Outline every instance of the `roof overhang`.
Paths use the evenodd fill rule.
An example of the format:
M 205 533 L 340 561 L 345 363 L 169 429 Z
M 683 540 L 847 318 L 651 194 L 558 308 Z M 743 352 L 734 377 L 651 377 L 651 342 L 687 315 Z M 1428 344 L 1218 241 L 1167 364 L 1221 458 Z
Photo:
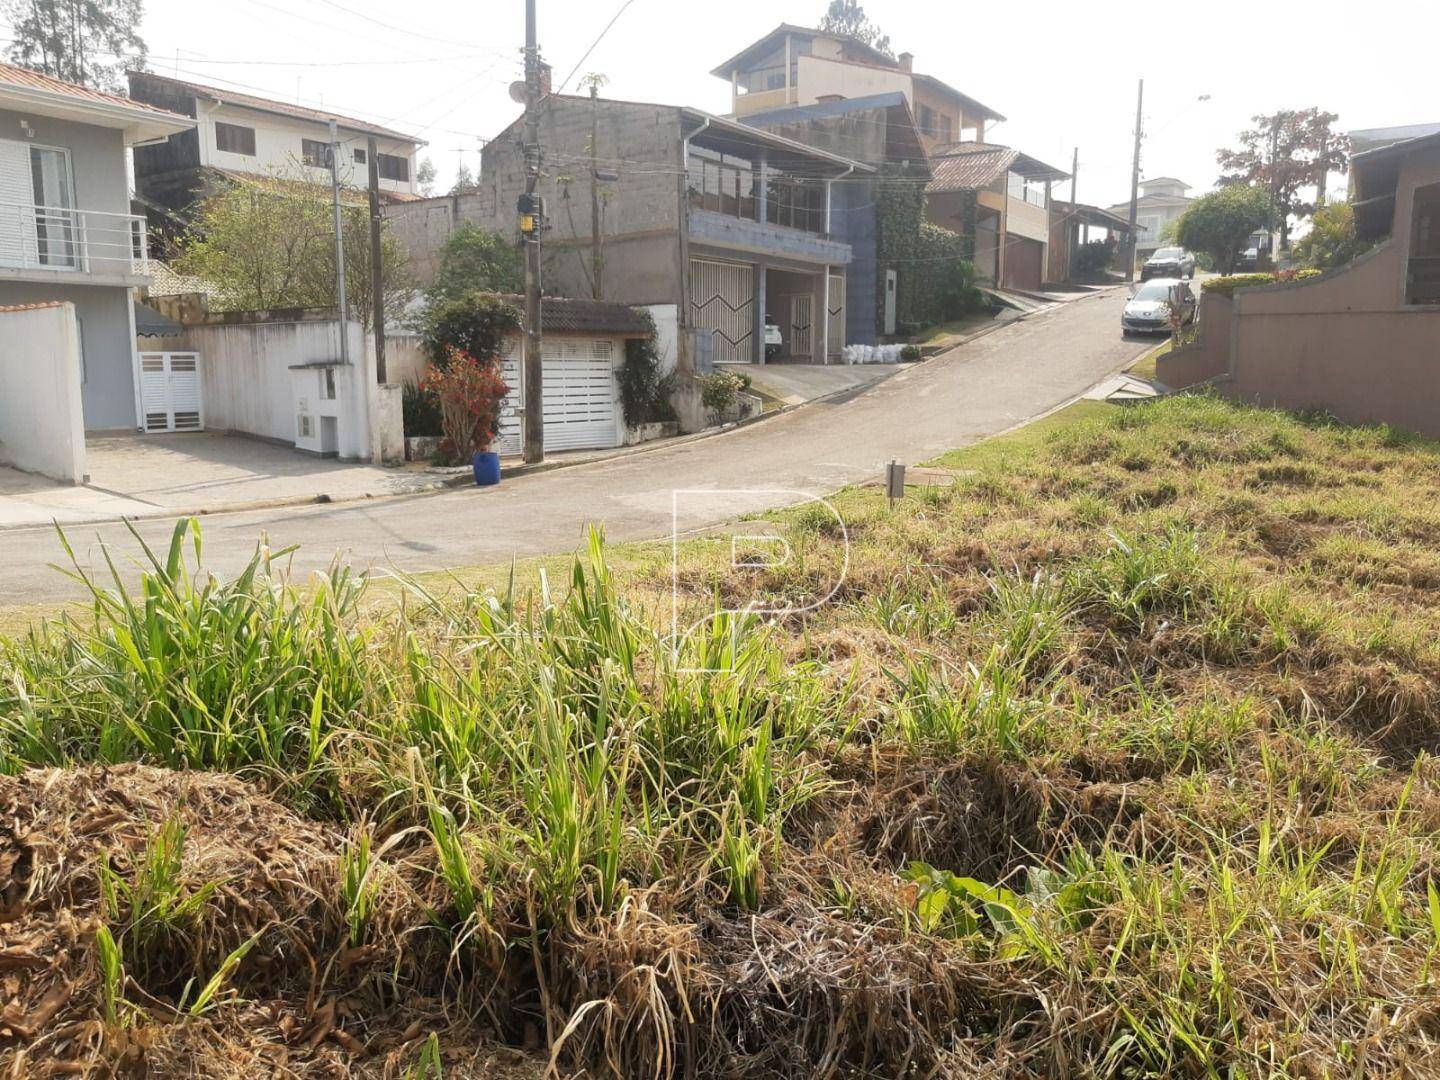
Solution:
M 696 109 L 685 107 L 681 111 L 683 133 L 688 140 L 701 134 L 704 144 L 724 152 L 728 143 L 738 155 L 750 154 L 758 147 L 777 155 L 771 160 L 794 168 L 805 167 L 820 177 L 832 177 L 854 172 L 872 173 L 877 170 L 873 167 L 758 128 Z
M 776 40 L 790 34 L 797 34 L 812 37 L 822 37 L 843 42 L 847 46 L 866 54 L 878 65 L 898 70 L 898 66 L 893 58 L 856 38 L 811 27 L 782 23 L 773 30 L 755 41 L 713 70 L 710 74 L 729 81 L 732 73 L 745 63 L 752 54 L 770 49 Z
M 196 120 L 142 106 L 73 97 L 64 93 L 9 83 L 0 83 L 0 107 L 9 110 L 121 131 L 127 145 L 142 145 L 163 140 L 175 133 L 196 127 Z
M 932 75 L 914 72 L 912 78 L 958 100 L 967 114 L 980 116 L 982 119 L 1003 122 L 1008 118 Z
M 1017 152 L 1017 156 L 1010 166 L 1010 170 L 1030 180 L 1051 181 L 1062 181 L 1070 178 L 1070 174 L 1061 169 L 1047 164 L 1033 157 L 1022 152 Z

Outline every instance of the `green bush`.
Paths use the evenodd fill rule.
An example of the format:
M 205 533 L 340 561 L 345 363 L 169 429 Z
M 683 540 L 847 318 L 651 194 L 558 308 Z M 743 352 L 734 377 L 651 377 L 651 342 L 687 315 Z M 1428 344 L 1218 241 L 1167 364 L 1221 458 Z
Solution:
M 1300 282 L 1320 276 L 1323 272 L 1317 269 L 1307 268 L 1295 270 L 1237 275 L 1210 279 L 1202 283 L 1202 290 L 1230 297 L 1240 289 L 1278 283 L 1282 284 Z
M 724 413 L 736 404 L 738 393 L 747 385 L 740 375 L 727 370 L 720 370 L 701 376 L 702 390 L 702 403 L 716 415 Z
M 443 435 L 440 405 L 434 394 L 423 387 L 411 382 L 405 382 L 402 388 L 402 420 L 405 437 L 437 437 Z
M 922 355 L 919 346 L 912 344 L 907 344 L 901 348 L 901 361 L 912 362 L 920 360 Z
M 1080 245 L 1076 248 L 1074 260 L 1074 273 L 1084 276 L 1102 273 L 1113 264 L 1116 248 L 1116 238 L 1094 240 Z
M 650 330 L 647 337 L 627 340 L 625 350 L 625 360 L 617 373 L 617 377 L 625 420 L 628 426 L 671 421 L 677 417 L 669 399 L 669 379 L 660 375 L 660 358 L 656 345 L 656 334 L 653 320 L 647 312 L 645 318 Z
M 522 315 L 514 305 L 499 297 L 480 293 L 471 294 L 435 305 L 427 314 L 424 345 L 430 363 L 441 370 L 448 364 L 451 349 L 467 354 L 483 364 L 497 361 L 505 338 L 519 331 L 522 326 Z

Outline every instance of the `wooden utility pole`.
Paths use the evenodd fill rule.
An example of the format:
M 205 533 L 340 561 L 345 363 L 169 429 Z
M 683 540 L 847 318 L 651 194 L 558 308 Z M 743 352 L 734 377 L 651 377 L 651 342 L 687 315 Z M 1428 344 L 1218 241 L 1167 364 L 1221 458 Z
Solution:
M 350 357 L 347 315 L 348 311 L 340 186 L 338 167 L 340 146 L 336 121 L 330 120 L 329 127 L 330 168 L 332 185 L 332 204 L 336 267 L 336 288 L 341 362 L 347 365 L 350 361 Z
M 1138 190 L 1139 186 L 1141 149 L 1143 134 L 1143 96 L 1144 82 L 1142 78 L 1139 82 L 1134 138 L 1134 148 L 1132 166 L 1132 187 L 1129 208 L 1129 230 L 1126 246 L 1126 282 L 1133 282 L 1135 273 L 1135 263 L 1137 239 Z
M 524 418 L 523 460 L 527 463 L 539 463 L 544 456 L 541 267 L 541 236 L 544 228 L 543 217 L 535 197 L 541 166 L 541 149 L 539 139 L 540 66 L 537 39 L 536 0 L 526 0 L 526 31 L 525 64 L 526 105 L 524 131 L 525 188 L 526 199 L 522 216 L 529 214 L 530 229 L 522 232 L 525 254 L 525 291 L 526 345 L 523 372 Z
M 1328 173 L 1328 155 L 1329 133 L 1328 129 L 1322 133 L 1319 153 L 1320 168 L 1317 180 L 1317 187 L 1316 208 L 1323 208 L 1326 202 Z
M 594 299 L 603 299 L 602 277 L 603 268 L 601 228 L 598 165 L 598 85 L 592 81 L 590 88 L 592 104 L 592 118 L 590 144 L 590 186 L 592 225 L 592 291 Z
M 1277 165 L 1280 118 L 1278 113 L 1272 119 L 1272 126 L 1269 161 L 1270 181 L 1270 205 L 1269 224 L 1270 256 L 1273 261 L 1278 256 L 1277 229 L 1277 190 L 1278 172 Z
M 382 222 L 379 195 L 379 181 L 377 143 L 376 138 L 372 136 L 367 139 L 368 189 L 370 221 L 369 241 L 371 278 L 373 331 L 375 342 L 376 380 L 378 384 L 385 384 L 387 380 L 382 252 Z

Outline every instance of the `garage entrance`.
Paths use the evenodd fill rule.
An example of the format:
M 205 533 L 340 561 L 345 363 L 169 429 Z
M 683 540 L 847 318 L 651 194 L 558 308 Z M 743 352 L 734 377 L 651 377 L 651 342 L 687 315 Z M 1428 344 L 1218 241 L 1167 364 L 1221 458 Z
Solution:
M 543 343 L 543 414 L 545 451 L 611 448 L 621 443 L 617 421 L 618 391 L 614 373 L 616 346 L 613 341 L 547 337 Z M 501 353 L 501 374 L 511 391 L 507 394 L 494 449 L 503 456 L 522 453 L 524 398 L 520 340 L 507 339 Z
M 1007 248 L 1004 265 L 1004 287 L 1023 290 L 1039 291 L 1042 285 L 1044 245 L 1038 241 L 1018 236 L 1012 233 L 1006 236 Z

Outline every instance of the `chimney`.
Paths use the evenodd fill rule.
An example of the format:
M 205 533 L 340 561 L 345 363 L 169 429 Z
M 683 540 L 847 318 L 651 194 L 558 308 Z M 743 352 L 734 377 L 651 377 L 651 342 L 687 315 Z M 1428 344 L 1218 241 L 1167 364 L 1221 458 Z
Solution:
M 913 71 L 913 65 L 914 55 L 909 52 L 901 52 L 898 57 L 899 70 L 909 73 Z
M 539 88 L 540 96 L 543 98 L 551 94 L 553 70 L 551 65 L 542 61 L 539 64 Z

